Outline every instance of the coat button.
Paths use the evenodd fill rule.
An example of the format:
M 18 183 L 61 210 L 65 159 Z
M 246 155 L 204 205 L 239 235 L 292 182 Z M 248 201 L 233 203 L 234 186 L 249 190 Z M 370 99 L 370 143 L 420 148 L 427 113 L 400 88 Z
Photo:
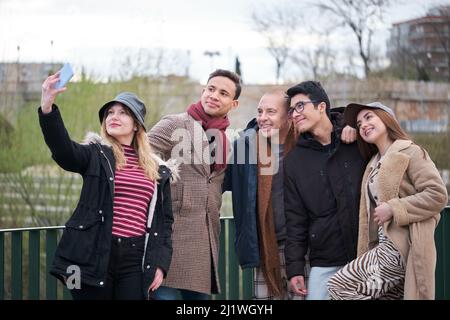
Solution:
M 147 265 L 146 268 L 149 269 L 150 269 L 150 265 Z
M 159 234 L 156 232 L 155 231 L 154 236 L 157 236 Z
M 108 178 L 111 180 L 109 181 L 113 181 L 113 177 Z
M 85 227 L 83 225 L 79 225 L 79 229 L 83 229 Z
M 102 214 L 104 212 L 101 210 L 99 210 L 99 214 Z
M 165 174 L 167 172 L 164 170 L 161 172 Z
M 101 281 L 98 283 L 102 286 L 105 284 L 103 283 L 105 282 Z

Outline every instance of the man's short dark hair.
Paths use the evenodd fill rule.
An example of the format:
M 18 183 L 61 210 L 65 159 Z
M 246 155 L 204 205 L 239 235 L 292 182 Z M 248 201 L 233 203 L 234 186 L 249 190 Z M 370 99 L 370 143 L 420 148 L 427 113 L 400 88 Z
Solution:
M 234 100 L 238 99 L 240 95 L 242 89 L 241 86 L 241 80 L 239 75 L 231 71 L 222 69 L 217 69 L 209 75 L 209 77 L 207 81 L 208 82 L 213 78 L 218 76 L 225 77 L 231 80 L 235 84 L 236 90 L 234 98 Z
M 286 93 L 288 97 L 289 106 L 293 97 L 298 94 L 303 94 L 309 97 L 313 101 L 315 101 L 314 105 L 317 106 L 320 102 L 325 102 L 326 106 L 326 112 L 329 118 L 330 116 L 330 102 L 327 94 L 319 81 L 304 81 L 288 89 Z

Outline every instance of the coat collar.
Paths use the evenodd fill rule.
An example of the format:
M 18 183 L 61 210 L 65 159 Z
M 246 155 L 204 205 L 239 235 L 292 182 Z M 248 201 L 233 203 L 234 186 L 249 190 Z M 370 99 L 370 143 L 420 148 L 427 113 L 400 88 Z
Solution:
M 94 144 L 100 144 L 106 146 L 111 147 L 111 144 L 105 139 L 98 134 L 94 132 L 87 132 L 84 139 L 81 144 L 85 145 Z
M 379 197 L 381 202 L 385 202 L 398 195 L 401 182 L 409 164 L 410 158 L 407 154 L 399 152 L 409 147 L 413 142 L 409 140 L 396 140 L 389 148 L 381 161 L 382 163 L 379 174 L 378 183 L 384 187 L 379 190 Z M 371 169 L 377 164 L 377 154 L 372 159 L 369 165 Z
M 410 140 L 403 140 L 399 139 L 395 141 L 394 141 L 392 145 L 388 148 L 383 158 L 386 159 L 386 158 L 390 158 L 398 152 L 408 148 L 408 147 L 414 143 Z M 379 153 L 376 153 L 369 162 L 367 167 L 371 170 L 374 168 L 377 163 L 379 159 Z
M 393 142 L 393 143 L 388 149 L 386 153 L 386 155 L 392 153 L 398 152 L 403 150 L 409 147 L 412 143 L 412 141 L 410 140 L 404 140 L 398 139 Z

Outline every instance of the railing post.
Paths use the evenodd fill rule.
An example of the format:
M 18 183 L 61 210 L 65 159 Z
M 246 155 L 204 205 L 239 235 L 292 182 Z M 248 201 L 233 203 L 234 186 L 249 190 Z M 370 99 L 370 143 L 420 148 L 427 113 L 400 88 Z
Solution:
M 39 300 L 40 296 L 40 230 L 33 230 L 29 232 L 29 284 L 28 299 L 33 300 Z
M 450 256 L 448 242 L 450 235 L 450 217 L 446 216 L 450 214 L 450 207 L 446 207 L 441 214 L 441 219 L 436 229 L 435 235 L 435 239 L 437 255 L 437 260 L 435 276 L 435 284 L 436 288 L 435 291 L 436 293 L 435 298 L 438 300 L 450 300 L 450 278 L 448 274 L 450 260 Z
M 252 299 L 253 295 L 253 283 L 254 279 L 253 275 L 254 269 L 252 268 L 247 268 L 242 271 L 243 294 L 243 300 L 248 300 Z
M 23 287 L 22 274 L 23 269 L 22 266 L 22 231 L 14 231 L 11 235 L 11 243 L 12 241 L 11 250 L 11 275 L 12 287 L 11 296 L 12 300 L 20 300 L 23 298 L 22 293 L 22 285 Z
M 72 296 L 69 289 L 68 290 L 67 286 L 63 286 L 63 300 L 72 300 Z
M 228 240 L 227 244 L 228 250 L 228 268 L 229 268 L 228 272 L 229 298 L 227 299 L 234 300 L 238 300 L 239 298 L 239 265 L 235 251 L 234 244 L 235 232 L 235 228 L 234 219 L 228 219 Z
M 449 273 L 450 261 L 450 251 L 449 253 L 450 248 L 448 244 L 449 239 L 450 235 L 450 217 L 447 215 L 450 215 L 450 207 L 444 208 L 443 221 L 444 232 L 443 250 L 444 270 L 443 274 L 444 288 L 444 295 L 443 299 L 450 300 L 450 277 Z
M 225 300 L 226 298 L 226 264 L 227 262 L 225 250 L 225 244 L 226 224 L 227 220 L 225 219 L 220 219 L 221 229 L 220 235 L 219 260 L 219 265 L 218 269 L 219 274 L 219 278 L 221 289 L 221 293 L 213 296 L 214 301 L 215 300 Z
M 57 244 L 57 230 L 47 230 L 46 233 L 46 300 L 57 300 L 57 283 L 55 278 L 49 274 Z
M 4 264 L 4 233 L 2 232 L 0 232 L 0 300 L 4 300 L 4 271 L 5 273 Z

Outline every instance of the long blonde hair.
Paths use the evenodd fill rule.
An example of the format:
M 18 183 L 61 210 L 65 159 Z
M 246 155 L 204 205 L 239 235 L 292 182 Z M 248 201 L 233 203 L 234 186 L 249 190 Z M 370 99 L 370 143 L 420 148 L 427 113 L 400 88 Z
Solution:
M 159 166 L 155 159 L 152 156 L 153 152 L 147 135 L 144 129 L 135 118 L 133 114 L 129 111 L 128 107 L 124 107 L 127 113 L 133 118 L 134 124 L 138 130 L 136 131 L 132 141 L 132 147 L 136 152 L 138 159 L 139 167 L 141 167 L 144 171 L 145 176 L 151 180 L 155 181 L 160 178 L 158 170 Z M 101 125 L 101 136 L 111 144 L 111 145 L 116 162 L 116 169 L 122 169 L 126 164 L 126 160 L 122 146 L 115 138 L 107 133 L 106 126 L 106 121 L 107 109 Z

